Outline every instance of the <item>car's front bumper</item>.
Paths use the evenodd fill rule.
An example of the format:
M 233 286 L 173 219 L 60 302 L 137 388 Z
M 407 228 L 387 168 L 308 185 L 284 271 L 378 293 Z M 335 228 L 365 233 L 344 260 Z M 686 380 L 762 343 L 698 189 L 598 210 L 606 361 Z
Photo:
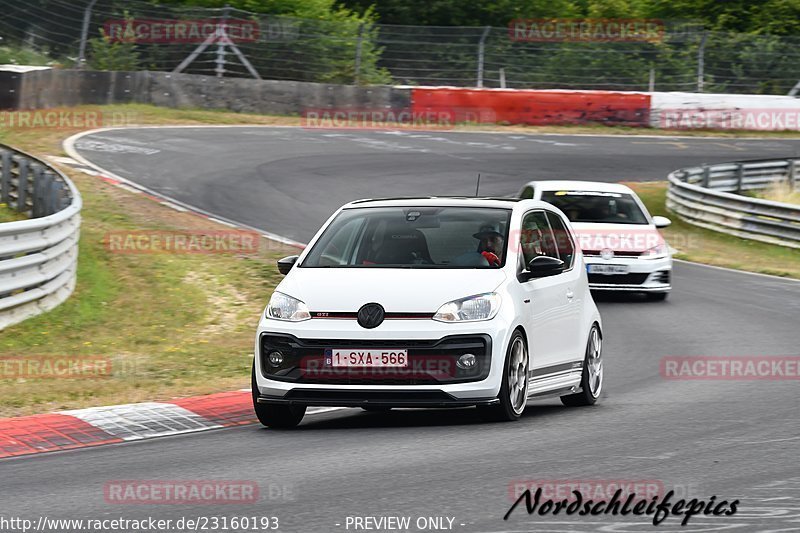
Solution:
M 257 403 L 268 404 L 316 406 L 357 407 L 394 407 L 403 408 L 462 407 L 481 405 L 493 405 L 499 403 L 499 399 L 495 397 L 481 398 L 458 398 L 442 391 L 392 390 L 392 391 L 361 389 L 351 392 L 339 390 L 306 388 L 300 390 L 296 389 L 283 396 L 276 396 L 260 395 L 257 399 Z
M 617 257 L 607 260 L 597 257 L 583 257 L 588 270 L 592 264 L 605 265 L 625 265 L 628 269 L 628 273 L 608 275 L 604 274 L 588 274 L 590 289 L 596 291 L 660 292 L 669 292 L 672 287 L 672 261 L 671 257 L 656 259 L 644 259 L 636 257 Z
M 255 355 L 256 380 L 260 403 L 358 407 L 374 406 L 395 407 L 453 407 L 491 404 L 498 397 L 506 346 L 511 333 L 503 321 L 498 320 L 461 324 L 444 324 L 430 320 L 388 320 L 374 330 L 363 329 L 352 320 L 314 319 L 298 323 L 289 323 L 266 319 L 261 321 L 256 337 Z M 395 348 L 402 349 L 424 341 L 434 343 L 442 339 L 481 336 L 487 339 L 488 358 L 488 372 L 474 380 L 453 382 L 433 382 L 415 381 L 412 385 L 399 380 L 392 380 L 383 385 L 380 380 L 329 382 L 313 382 L 316 380 L 286 379 L 265 373 L 261 341 L 262 335 L 283 335 L 314 342 L 300 342 L 304 350 L 313 345 L 319 350 L 326 348 L 348 348 L 348 341 L 388 343 L 396 344 Z M 329 346 L 320 345 L 319 339 L 332 340 Z M 308 356 L 310 352 L 303 352 L 302 356 Z

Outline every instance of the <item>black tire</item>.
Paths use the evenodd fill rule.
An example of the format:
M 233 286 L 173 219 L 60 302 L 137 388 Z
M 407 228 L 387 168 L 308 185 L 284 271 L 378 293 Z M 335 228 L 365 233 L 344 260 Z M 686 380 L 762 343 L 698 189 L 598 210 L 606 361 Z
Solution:
M 602 391 L 602 383 L 603 379 L 602 366 L 602 336 L 598 326 L 595 324 L 591 328 L 587 342 L 583 367 L 581 383 L 581 391 L 577 393 L 560 397 L 562 403 L 566 406 L 589 406 L 595 404 Z M 596 369 L 599 362 L 599 383 L 591 387 L 590 379 L 597 379 L 590 376 L 590 364 L 594 365 Z M 597 344 L 597 355 L 595 355 L 595 341 Z M 598 361 L 591 361 L 596 358 Z
M 306 406 L 266 404 L 262 404 L 257 402 L 259 394 L 256 381 L 255 370 L 255 363 L 252 369 L 251 380 L 251 384 L 253 404 L 255 413 L 260 423 L 266 427 L 279 428 L 291 428 L 295 427 L 300 423 L 304 416 L 306 411 Z
M 361 407 L 361 409 L 367 412 L 381 412 L 379 413 L 391 411 L 389 410 L 393 409 L 391 407 L 371 406 L 363 406 L 365 407 Z
M 646 293 L 646 296 L 648 300 L 655 301 L 663 301 L 667 299 L 669 293 L 667 292 L 656 292 L 654 293 Z
M 529 358 L 527 348 L 523 334 L 518 329 L 512 336 L 507 349 L 504 365 L 500 392 L 498 396 L 500 404 L 478 408 L 481 415 L 486 421 L 499 422 L 515 421 L 519 419 L 524 411 L 527 401 Z M 516 364 L 516 383 L 522 377 L 524 384 L 522 388 L 517 388 L 515 394 L 517 401 L 512 403 L 511 394 L 512 383 L 510 379 L 512 359 L 512 355 L 516 356 L 515 350 L 520 348 L 524 351 L 524 361 L 520 364 Z

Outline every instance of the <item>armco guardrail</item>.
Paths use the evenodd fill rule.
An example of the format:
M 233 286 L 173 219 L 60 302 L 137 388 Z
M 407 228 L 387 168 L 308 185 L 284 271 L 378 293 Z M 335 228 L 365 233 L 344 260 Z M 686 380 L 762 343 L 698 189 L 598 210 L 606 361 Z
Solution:
M 750 190 L 760 190 L 780 182 L 791 184 L 796 190 L 800 184 L 800 160 L 793 159 L 734 162 L 681 169 L 671 173 L 668 178 L 667 207 L 683 219 L 695 225 L 749 239 L 800 249 L 800 206 L 744 196 L 738 193 Z
M 0 329 L 50 309 L 62 303 L 73 291 L 76 279 L 80 217 L 82 201 L 78 191 L 67 177 L 49 165 L 29 155 L 4 145 L 0 145 L 0 201 L 13 210 L 25 215 L 30 219 L 0 224 Z

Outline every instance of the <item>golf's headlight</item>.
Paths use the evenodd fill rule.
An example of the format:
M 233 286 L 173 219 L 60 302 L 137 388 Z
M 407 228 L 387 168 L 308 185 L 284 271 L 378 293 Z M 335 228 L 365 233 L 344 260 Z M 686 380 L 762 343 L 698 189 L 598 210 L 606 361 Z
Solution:
M 467 322 L 489 320 L 493 318 L 497 313 L 500 307 L 501 299 L 500 295 L 495 293 L 484 294 L 472 296 L 449 302 L 441 306 L 433 317 L 434 320 L 445 322 Z
M 266 314 L 267 318 L 286 321 L 297 322 L 310 319 L 311 317 L 308 307 L 305 303 L 295 298 L 279 292 L 274 292 L 270 300 L 266 310 Z
M 643 253 L 641 257 L 647 259 L 656 259 L 666 257 L 669 253 L 669 248 L 666 243 L 662 243 L 647 250 Z

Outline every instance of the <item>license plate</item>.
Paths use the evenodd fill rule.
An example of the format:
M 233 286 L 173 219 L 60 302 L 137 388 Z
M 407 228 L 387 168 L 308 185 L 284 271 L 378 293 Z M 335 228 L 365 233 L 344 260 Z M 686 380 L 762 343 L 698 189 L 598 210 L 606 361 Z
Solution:
M 408 367 L 408 357 L 407 350 L 403 349 L 394 349 L 390 350 L 382 349 L 350 349 L 334 348 L 325 350 L 325 365 L 332 367 L 378 368 L 402 367 Z
M 595 274 L 613 275 L 616 274 L 627 274 L 629 271 L 629 267 L 625 265 L 617 265 L 595 264 L 587 265 L 588 273 Z

